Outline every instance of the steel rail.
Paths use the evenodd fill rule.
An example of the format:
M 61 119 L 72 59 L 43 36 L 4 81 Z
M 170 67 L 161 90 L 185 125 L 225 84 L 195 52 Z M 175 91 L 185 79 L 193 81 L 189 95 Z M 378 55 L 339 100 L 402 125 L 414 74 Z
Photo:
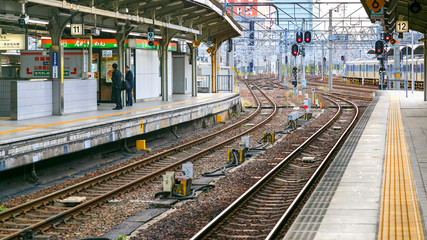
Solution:
M 242 205 L 246 200 L 250 198 L 264 186 L 269 180 L 273 176 L 278 172 L 285 166 L 317 137 L 323 132 L 338 118 L 342 111 L 340 106 L 336 101 L 330 100 L 338 106 L 338 110 L 336 114 L 325 124 L 300 145 L 264 176 L 250 188 L 232 203 L 190 239 L 193 240 L 203 239 L 208 236 L 211 231 L 215 228 L 234 211 Z
M 336 151 L 338 147 L 343 141 L 352 128 L 354 127 L 359 114 L 359 109 L 356 104 L 350 101 L 343 98 L 334 96 L 336 98 L 342 101 L 344 101 L 352 105 L 355 110 L 354 117 L 349 125 L 338 140 L 333 147 L 325 157 L 310 179 L 306 183 L 303 188 L 282 216 L 266 238 L 268 240 L 275 239 L 279 235 L 281 230 L 283 226 L 290 217 L 295 210 L 303 200 L 304 197 L 308 192 L 310 188 L 323 170 L 329 160 Z M 331 97 L 333 96 L 329 94 L 324 94 Z
M 362 100 L 372 101 L 374 97 L 372 96 L 361 96 L 349 94 L 339 93 L 334 93 L 334 95 L 344 96 L 346 97 Z
M 49 199 L 56 199 L 67 194 L 70 190 L 81 189 L 90 186 L 95 183 L 99 182 L 101 180 L 115 177 L 127 171 L 136 169 L 142 167 L 147 164 L 153 161 L 167 156 L 174 153 L 206 141 L 211 138 L 219 134 L 229 130 L 235 127 L 243 124 L 258 114 L 261 109 L 261 105 L 258 99 L 256 99 L 258 107 L 251 115 L 233 125 L 227 127 L 215 133 L 213 133 L 201 138 L 181 145 L 170 149 L 160 153 L 158 153 L 131 164 L 124 166 L 114 170 L 84 181 L 56 192 L 49 194 L 40 198 L 33 200 L 12 208 L 0 212 L 0 222 L 16 214 L 21 214 L 25 210 L 30 210 L 38 203 L 46 202 Z
M 214 145 L 207 149 L 198 152 L 184 159 L 157 171 L 153 172 L 102 195 L 89 200 L 70 209 L 32 225 L 3 238 L 0 240 L 7 240 L 17 238 L 26 233 L 38 230 L 50 228 L 53 223 L 63 219 L 68 216 L 77 214 L 88 208 L 92 207 L 97 203 L 102 203 L 114 195 L 129 188 L 137 186 L 169 169 L 173 168 L 183 163 L 200 157 L 207 154 L 223 145 L 227 144 L 261 126 L 271 120 L 277 113 L 277 105 L 265 94 L 258 88 L 261 92 L 270 102 L 274 107 L 273 112 L 265 119 L 251 128 L 231 138 L 220 143 Z M 18 215 L 34 208 L 34 204 L 43 204 L 70 192 L 70 191 L 74 192 L 109 178 L 125 173 L 135 167 L 136 163 L 134 163 L 127 166 L 121 167 L 121 168 L 75 185 L 69 187 L 63 190 L 48 195 L 12 208 L 0 213 L 0 216 L 14 217 L 12 213 Z M 198 140 L 188 143 L 182 145 L 169 150 L 167 152 L 174 152 L 189 146 L 205 140 L 242 124 L 260 112 L 261 108 L 261 104 L 259 100 L 253 92 L 249 85 L 248 88 L 256 100 L 258 107 L 256 111 L 246 118 L 239 122 L 222 130 Z M 157 157 L 164 154 L 160 153 L 155 155 Z M 147 161 L 145 158 L 144 163 Z

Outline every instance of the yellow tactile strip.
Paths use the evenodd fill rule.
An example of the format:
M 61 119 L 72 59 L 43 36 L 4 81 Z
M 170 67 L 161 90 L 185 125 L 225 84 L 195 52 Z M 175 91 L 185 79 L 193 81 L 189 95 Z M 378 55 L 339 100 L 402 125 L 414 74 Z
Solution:
M 381 201 L 381 209 L 378 235 L 378 239 L 400 239 L 424 239 L 424 237 L 417 199 L 407 146 L 403 124 L 400 111 L 399 100 L 398 96 L 392 96 L 390 103 L 387 137 L 386 142 L 385 164 L 383 178 L 383 191 Z
M 0 131 L 0 135 L 13 133 L 18 132 L 49 127 L 84 121 L 88 120 L 104 118 L 114 116 L 122 115 L 130 113 L 139 112 L 147 110 L 159 108 L 160 109 L 164 107 L 172 106 L 197 101 L 203 100 L 216 97 L 220 94 L 215 94 L 213 95 L 197 99 L 187 100 L 179 102 L 175 102 L 173 103 L 150 107 L 139 109 L 126 111 L 122 111 L 109 114 L 102 115 L 90 117 L 75 119 L 66 121 L 50 123 L 51 124 L 35 125 L 13 125 L 13 127 L 22 127 L 24 128 L 2 131 Z M 5 125 L 0 125 L 1 126 L 7 126 Z

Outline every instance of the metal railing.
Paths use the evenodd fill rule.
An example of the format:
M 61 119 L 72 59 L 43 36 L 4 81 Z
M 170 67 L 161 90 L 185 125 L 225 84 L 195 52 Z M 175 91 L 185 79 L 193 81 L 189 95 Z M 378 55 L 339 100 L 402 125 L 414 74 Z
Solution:
M 197 78 L 197 82 L 198 92 L 202 93 L 206 93 L 210 92 L 210 85 L 211 87 L 210 79 L 210 75 L 198 75 Z

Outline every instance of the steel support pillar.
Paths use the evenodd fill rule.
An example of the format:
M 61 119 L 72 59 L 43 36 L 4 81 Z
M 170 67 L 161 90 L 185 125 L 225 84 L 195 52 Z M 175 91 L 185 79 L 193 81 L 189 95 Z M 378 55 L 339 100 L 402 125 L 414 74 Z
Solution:
M 160 47 L 159 52 L 159 56 L 161 68 L 161 89 L 162 101 L 168 101 L 169 99 L 169 92 L 168 71 L 168 46 L 172 38 L 178 31 L 174 30 L 170 30 L 165 28 L 164 30 L 163 28 L 163 35 L 161 41 L 159 41 Z
M 161 53 L 161 58 L 160 56 L 161 62 L 161 89 L 162 101 L 168 101 L 169 97 L 168 96 L 169 89 L 168 88 L 168 46 L 169 42 L 168 37 L 168 30 L 165 30 L 164 33 L 161 43 L 160 49 Z
M 192 80 L 192 97 L 196 97 L 197 95 L 198 88 L 197 83 L 197 56 L 198 48 L 193 46 L 193 44 L 188 44 L 188 45 L 190 49 L 191 64 Z
M 52 81 L 52 115 L 62 115 L 64 112 L 64 76 L 63 72 L 64 68 L 63 63 L 63 54 L 64 50 L 60 43 L 61 41 L 62 35 L 66 25 L 69 21 L 71 17 L 63 17 L 59 16 L 57 10 L 53 10 L 52 17 L 49 22 L 48 27 L 52 41 L 52 45 L 50 48 L 50 77 Z
M 212 93 L 217 93 L 217 53 L 217 49 L 216 48 L 212 51 L 211 56 L 211 73 L 212 73 L 211 84 L 212 88 L 211 86 Z
M 125 29 L 125 26 L 118 26 L 116 35 L 115 33 L 114 36 L 115 36 L 118 46 L 118 60 L 117 65 L 118 63 L 118 69 L 122 74 L 124 80 L 125 68 L 125 63 L 126 55 L 125 46 L 125 42 L 132 28 Z M 121 91 L 122 103 L 123 106 L 125 106 L 126 98 L 126 91 Z

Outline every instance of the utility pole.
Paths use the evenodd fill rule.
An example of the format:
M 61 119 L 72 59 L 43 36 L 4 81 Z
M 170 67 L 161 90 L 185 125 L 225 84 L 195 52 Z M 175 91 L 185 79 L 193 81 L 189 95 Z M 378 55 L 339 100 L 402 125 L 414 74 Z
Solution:
M 282 83 L 282 50 L 283 52 L 282 45 L 282 32 L 280 32 L 279 47 L 279 58 L 278 65 L 279 63 L 278 70 L 279 83 Z
M 287 35 L 288 31 L 286 27 L 285 32 L 285 44 L 284 51 L 285 59 L 288 57 L 287 56 L 287 48 L 288 44 L 287 39 L 288 38 Z M 288 87 L 287 76 L 287 64 L 286 60 L 285 61 L 284 68 L 284 80 L 286 88 Z M 290 58 L 289 61 L 290 63 Z
M 305 89 L 306 87 L 305 71 L 304 62 L 305 53 L 304 44 L 304 35 L 303 37 L 303 41 L 301 47 L 302 51 L 301 58 L 301 72 L 302 70 L 301 77 L 301 83 L 302 89 Z M 301 34 L 304 34 L 304 29 L 305 19 L 303 19 L 303 21 L 301 29 Z
M 333 89 L 332 76 L 332 65 L 333 67 L 332 60 L 332 43 L 333 45 L 332 38 L 332 9 L 330 9 L 329 12 L 329 44 L 328 48 L 329 52 L 329 89 L 330 91 Z
M 406 62 L 405 73 L 405 80 L 404 85 L 406 93 L 406 97 L 408 97 L 408 74 L 409 76 L 408 67 L 409 67 L 408 60 L 408 46 L 406 46 L 405 49 Z
M 398 90 L 400 90 L 400 76 L 397 79 L 397 74 L 401 75 L 400 70 L 400 52 L 398 44 L 396 44 L 394 48 L 394 56 L 393 73 L 394 82 L 393 85 L 393 89 Z
M 324 56 L 325 58 L 324 44 L 322 44 L 322 54 L 321 65 L 321 69 L 322 81 L 324 80 L 326 64 L 327 63 L 323 61 Z
M 414 53 L 414 39 L 413 32 L 411 32 L 411 61 L 412 62 L 411 67 L 411 81 L 412 79 L 411 83 L 412 91 L 413 93 L 415 89 L 414 74 L 414 61 L 413 57 Z

